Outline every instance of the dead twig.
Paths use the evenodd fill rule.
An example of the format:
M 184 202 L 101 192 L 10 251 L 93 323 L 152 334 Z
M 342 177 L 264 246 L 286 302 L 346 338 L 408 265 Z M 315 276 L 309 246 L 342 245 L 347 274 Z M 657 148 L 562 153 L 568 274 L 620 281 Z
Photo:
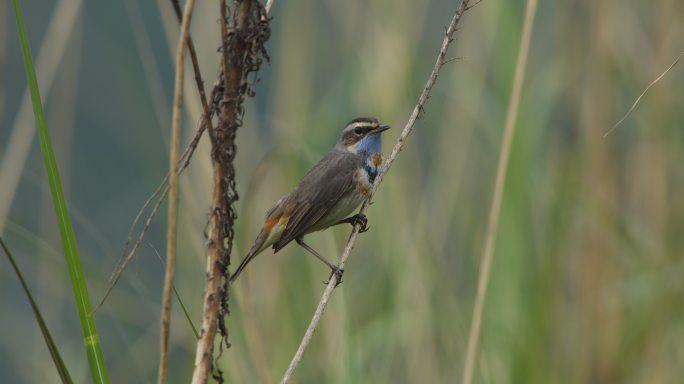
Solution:
M 207 99 L 203 80 L 199 66 L 196 51 L 192 37 L 188 33 L 187 45 L 195 77 L 195 80 L 202 105 L 205 117 L 204 123 L 209 125 L 207 126 L 211 132 L 211 113 Z M 180 5 L 178 0 L 171 0 L 171 2 L 179 22 L 182 22 L 182 15 Z
M 232 205 L 239 198 L 236 190 L 234 161 L 236 152 L 235 135 L 242 122 L 244 111 L 242 104 L 246 96 L 253 96 L 254 92 L 248 79 L 249 75 L 257 72 L 262 61 L 269 58 L 264 48 L 264 42 L 271 36 L 267 16 L 263 7 L 257 0 L 235 0 L 233 10 L 229 13 L 225 0 L 220 0 L 222 44 L 222 62 L 220 74 L 212 92 L 212 101 L 219 111 L 217 127 L 211 132 L 213 173 L 213 188 L 209 224 L 206 278 L 201 329 L 196 351 L 193 383 L 207 383 L 210 372 L 218 382 L 223 382 L 222 372 L 214 365 L 213 353 L 214 341 L 217 331 L 221 336 L 218 358 L 224 347 L 228 347 L 228 333 L 224 320 L 229 311 L 228 304 L 228 279 L 227 268 L 230 263 L 233 238 L 233 225 L 237 215 Z
M 684 54 L 684 51 L 679 53 L 677 57 L 668 68 L 649 84 L 637 98 L 632 105 L 625 114 L 614 126 L 604 133 L 603 138 L 607 137 L 611 133 L 627 118 L 636 107 L 639 102 L 649 89 L 663 78 L 679 61 Z
M 127 265 L 137 252 L 140 247 L 149 228 L 161 205 L 168 194 L 169 190 L 168 184 L 169 174 L 167 174 L 158 187 L 145 202 L 139 211 L 134 220 L 129 231 L 128 237 L 124 247 L 124 256 L 110 277 L 110 283 L 103 297 L 98 304 L 93 310 L 94 314 L 104 303 L 116 285 Z M 178 170 L 178 176 L 188 167 L 190 160 L 206 127 L 211 125 L 201 123 L 200 128 L 196 133 L 193 139 L 186 148 L 179 162 L 181 167 Z M 127 250 L 131 243 L 133 231 L 149 206 L 158 195 L 160 196 L 149 213 L 137 238 L 130 251 Z
M 374 194 L 402 148 L 408 136 L 413 130 L 416 120 L 423 115 L 424 106 L 430 96 L 431 91 L 443 66 L 447 62 L 446 54 L 458 24 L 468 7 L 469 0 L 463 0 L 454 15 L 446 30 L 436 62 L 428 80 L 425 85 L 416 105 L 385 164 L 378 174 L 367 199 L 360 209 L 360 213 L 364 213 L 367 209 Z M 304 352 L 308 346 L 318 325 L 332 293 L 338 283 L 336 278 L 331 278 L 324 291 L 318 306 L 294 356 L 280 383 L 283 384 L 289 381 L 302 358 Z M 346 261 L 355 243 L 359 228 L 358 226 L 354 226 L 347 243 L 340 258 L 339 268 L 343 268 Z
M 176 57 L 175 88 L 173 109 L 169 163 L 170 168 L 167 235 L 167 253 L 162 303 L 160 339 L 160 360 L 158 374 L 158 383 L 163 384 L 167 382 L 168 372 L 168 356 L 170 325 L 170 314 L 175 266 L 177 239 L 178 193 L 178 183 L 180 132 L 182 116 L 183 82 L 185 67 L 185 49 L 188 39 L 188 32 L 194 4 L 194 0 L 188 0 L 184 8 Z
M 103 297 L 93 311 L 93 314 L 102 306 L 117 283 L 130 260 L 134 257 L 140 247 L 149 228 L 161 204 L 168 194 L 169 190 L 168 181 L 170 176 L 169 172 L 165 177 L 149 198 L 145 202 L 138 212 L 131 225 L 128 234 L 126 242 L 124 246 L 123 257 L 111 276 L 109 285 Z M 192 39 L 189 34 L 187 42 L 197 86 L 204 112 L 197 131 L 195 135 L 184 151 L 179 161 L 181 164 L 178 170 L 179 175 L 186 169 L 204 131 L 208 129 L 211 133 L 212 127 L 212 117 L 215 110 L 208 104 L 203 80 L 200 71 L 196 53 Z M 131 244 L 134 230 L 137 226 L 144 213 L 157 196 L 160 196 L 148 216 L 134 244 L 129 253 L 128 248 Z M 181 22 L 182 16 L 178 0 L 171 0 L 177 15 L 179 22 Z

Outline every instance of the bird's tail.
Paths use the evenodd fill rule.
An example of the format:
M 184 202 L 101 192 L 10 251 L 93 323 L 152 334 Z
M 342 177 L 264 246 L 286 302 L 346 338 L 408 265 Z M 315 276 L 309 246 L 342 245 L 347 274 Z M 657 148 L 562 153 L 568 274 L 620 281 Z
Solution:
M 256 257 L 256 253 L 251 253 L 246 256 L 238 266 L 236 270 L 231 274 L 229 281 L 230 284 L 232 284 L 242 272 L 248 263 Z
M 229 284 L 232 284 L 242 272 L 250 261 L 251 261 L 260 253 L 264 250 L 264 242 L 269 235 L 262 230 L 254 244 L 245 258 L 241 262 L 235 270 L 231 275 L 229 279 Z

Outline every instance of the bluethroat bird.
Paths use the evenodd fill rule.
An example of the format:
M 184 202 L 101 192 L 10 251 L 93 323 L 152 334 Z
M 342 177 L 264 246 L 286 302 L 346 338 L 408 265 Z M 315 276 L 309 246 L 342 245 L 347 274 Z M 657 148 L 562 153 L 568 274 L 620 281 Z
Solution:
M 302 179 L 292 192 L 279 199 L 267 213 L 263 226 L 247 255 L 242 261 L 230 278 L 231 283 L 238 277 L 250 261 L 271 245 L 276 253 L 293 240 L 307 251 L 319 259 L 331 269 L 331 277 L 335 275 L 339 284 L 344 271 L 333 264 L 304 242 L 304 235 L 336 225 L 346 223 L 360 226 L 360 232 L 364 232 L 368 229 L 366 215 L 358 214 L 349 216 L 368 196 L 373 183 L 383 161 L 381 149 L 381 133 L 390 128 L 388 125 L 381 125 L 376 118 L 362 117 L 353 120 L 347 124 L 333 149 L 326 154 Z

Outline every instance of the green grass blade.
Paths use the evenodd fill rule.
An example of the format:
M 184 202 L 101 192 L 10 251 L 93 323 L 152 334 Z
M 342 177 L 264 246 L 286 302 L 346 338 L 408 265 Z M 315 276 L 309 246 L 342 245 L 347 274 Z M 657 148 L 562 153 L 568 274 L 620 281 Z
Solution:
M 16 273 L 25 292 L 29 300 L 37 322 L 45 341 L 59 375 L 62 383 L 74 383 L 53 339 L 38 307 L 32 295 L 14 258 L 1 237 L 0 238 L 0 245 L 3 249 Z
M 18 32 L 27 80 L 32 101 L 42 157 L 44 162 L 61 236 L 81 325 L 93 382 L 98 383 L 108 383 L 109 381 L 102 351 L 91 311 L 91 307 L 86 284 L 79 257 L 76 242 L 62 189 L 58 170 L 45 120 L 36 76 L 19 1 L 13 0 Z

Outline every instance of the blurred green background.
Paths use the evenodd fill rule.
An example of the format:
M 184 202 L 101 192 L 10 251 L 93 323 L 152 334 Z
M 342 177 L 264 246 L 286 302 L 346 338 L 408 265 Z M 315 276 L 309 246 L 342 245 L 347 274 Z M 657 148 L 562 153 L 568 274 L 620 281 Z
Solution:
M 541 1 L 537 14 L 504 197 L 475 377 L 477 383 L 677 383 L 684 374 L 684 64 L 680 63 L 649 91 L 634 112 L 607 138 L 602 135 L 619 120 L 642 90 L 684 50 L 684 2 L 678 0 Z M 369 211 L 370 231 L 360 237 L 346 268 L 345 281 L 335 294 L 295 379 L 303 383 L 426 383 L 460 382 L 499 148 L 512 80 L 525 2 L 485 0 L 466 14 L 448 57 L 459 58 L 445 66 L 422 119 L 379 190 Z M 177 24 L 168 1 L 22 0 L 47 115 L 93 301 L 100 300 L 121 253 L 132 219 L 166 172 Z M 285 0 L 274 2 L 269 64 L 262 67 L 256 98 L 247 102 L 245 123 L 238 133 L 237 177 L 240 194 L 234 267 L 255 238 L 264 213 L 332 146 L 346 121 L 367 114 L 395 127 L 385 135 L 387 153 L 404 124 L 430 71 L 456 1 L 381 1 Z M 20 262 L 76 382 L 89 381 L 83 343 L 38 147 L 10 2 L 0 2 L 0 232 Z M 253 262 L 233 289 L 229 325 L 233 347 L 224 353 L 220 363 L 230 382 L 274 382 L 280 379 L 307 326 L 328 275 L 327 268 L 294 245 L 273 256 L 267 251 Z M 156 382 L 161 288 L 164 269 L 156 254 L 164 254 L 165 217 L 162 211 L 135 260 L 96 319 L 112 382 Z M 56 382 L 58 378 L 28 304 L 4 255 L 0 260 L 0 382 Z M 199 321 L 205 269 L 204 231 L 211 189 L 207 138 L 181 179 L 180 248 L 176 286 L 195 319 Z M 197 4 L 191 29 L 208 88 L 216 78 L 219 40 L 217 3 L 205 0 Z M 188 382 L 193 367 L 195 339 L 177 303 L 173 303 L 171 382 Z M 309 235 L 309 244 L 332 259 L 341 253 L 349 227 Z M 202 113 L 190 71 L 186 83 L 184 143 L 192 136 Z

